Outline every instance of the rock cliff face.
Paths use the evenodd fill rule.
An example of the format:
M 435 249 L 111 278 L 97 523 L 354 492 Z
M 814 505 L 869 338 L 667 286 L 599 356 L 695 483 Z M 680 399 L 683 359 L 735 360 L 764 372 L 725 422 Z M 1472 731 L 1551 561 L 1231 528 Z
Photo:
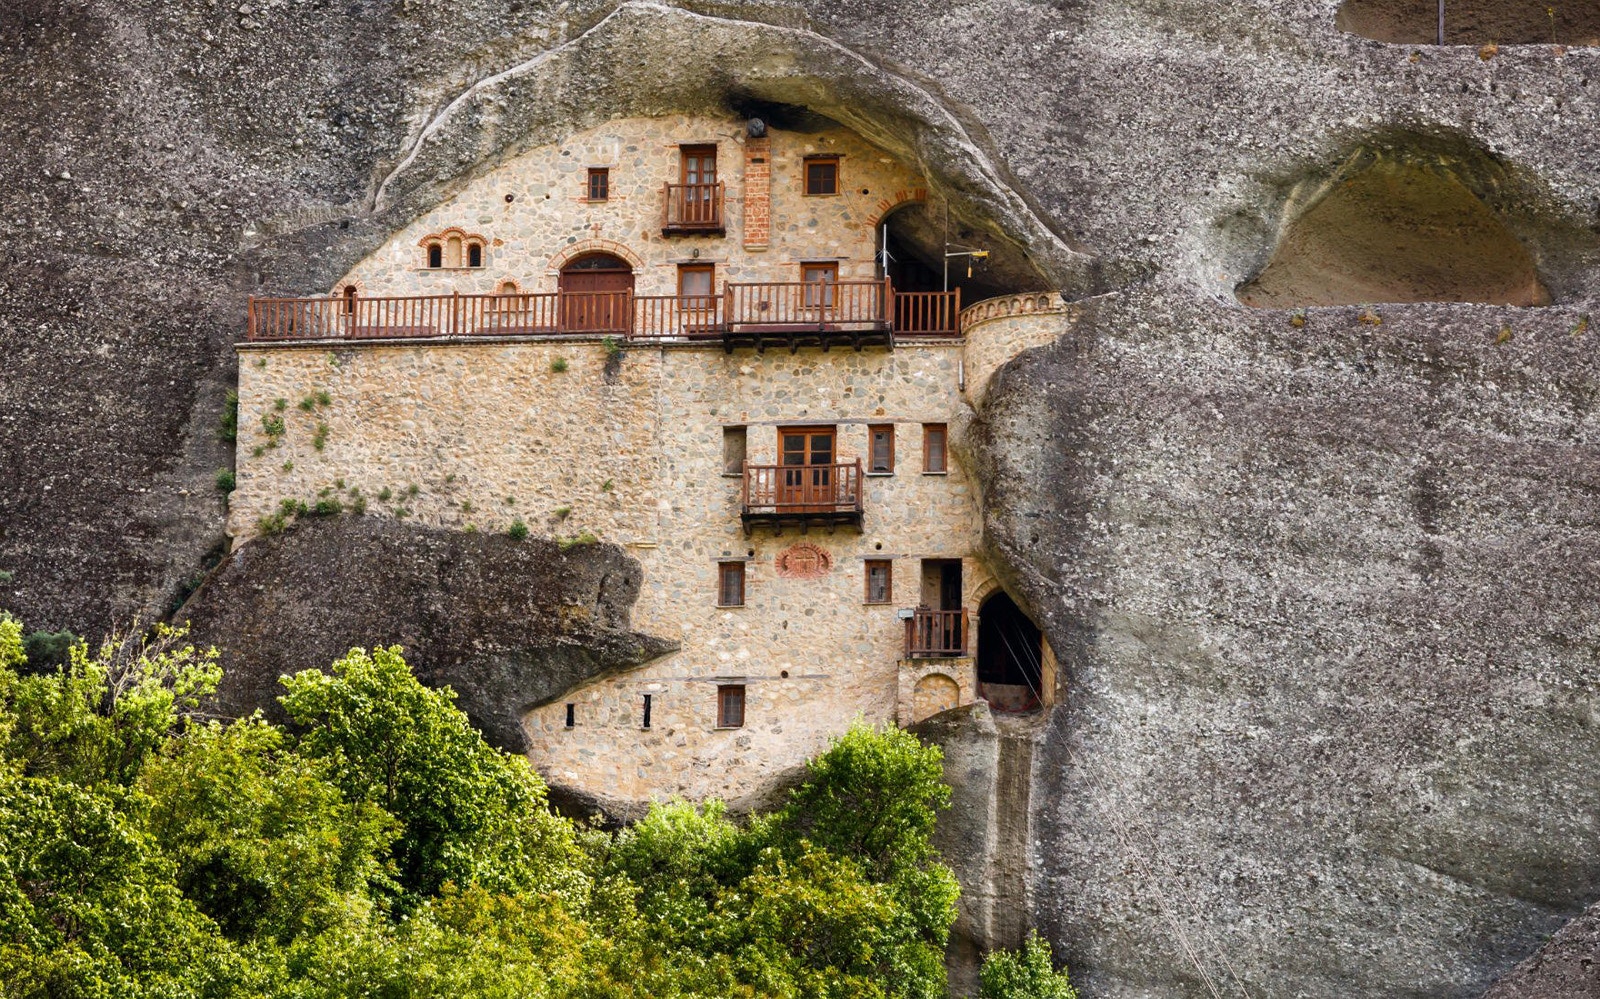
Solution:
M 401 224 L 504 156 L 614 115 L 782 103 L 832 116 L 920 168 L 953 205 L 957 230 L 1012 247 L 1084 309 L 1071 338 L 1003 368 L 964 444 L 984 476 L 988 543 L 1061 658 L 1064 690 L 1029 755 L 1028 828 L 1019 895 L 1094 996 L 1247 994 L 1476 996 L 1600 894 L 1594 767 L 1600 755 L 1597 594 L 1594 332 L 1585 317 L 1598 287 L 1600 49 L 1502 46 L 1497 53 L 1386 45 L 1339 31 L 1337 0 L 847 0 L 601 4 L 486 0 L 356 5 L 15 0 L 0 11 L 0 317 L 0 568 L 14 573 L 0 600 L 35 626 L 97 632 L 113 620 L 165 611 L 220 552 L 222 509 L 210 482 L 230 451 L 215 435 L 249 293 L 315 294 Z M 1243 308 L 1233 292 L 1265 267 L 1300 208 L 1357 154 L 1440 164 L 1524 246 L 1552 309 L 1427 305 L 1286 312 Z
M 351 648 L 399 644 L 422 681 L 456 690 L 459 705 L 492 743 L 513 753 L 524 750 L 521 716 L 576 685 L 642 663 L 671 650 L 672 644 L 629 630 L 629 612 L 641 584 L 638 565 L 613 546 L 559 544 L 414 527 L 373 517 L 305 519 L 285 533 L 255 539 L 230 555 L 174 617 L 190 624 L 193 642 L 218 646 L 225 675 L 211 710 L 239 716 L 259 708 L 280 719 L 278 676 L 309 668 L 324 668 Z

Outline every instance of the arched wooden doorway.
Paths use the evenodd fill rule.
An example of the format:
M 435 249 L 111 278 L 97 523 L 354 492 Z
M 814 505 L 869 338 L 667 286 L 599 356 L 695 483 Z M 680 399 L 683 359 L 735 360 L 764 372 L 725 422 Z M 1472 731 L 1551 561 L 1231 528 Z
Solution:
M 981 607 L 978 633 L 977 664 L 981 696 L 987 700 L 993 710 L 1015 712 L 1035 710 L 1048 705 L 1050 699 L 1045 689 L 1044 648 L 1041 631 L 1005 592 L 999 591 L 984 601 Z
M 619 257 L 606 253 L 591 253 L 576 258 L 565 265 L 560 272 L 558 289 L 561 293 L 561 327 L 566 332 L 599 332 L 626 333 L 630 324 L 634 275 L 630 266 Z

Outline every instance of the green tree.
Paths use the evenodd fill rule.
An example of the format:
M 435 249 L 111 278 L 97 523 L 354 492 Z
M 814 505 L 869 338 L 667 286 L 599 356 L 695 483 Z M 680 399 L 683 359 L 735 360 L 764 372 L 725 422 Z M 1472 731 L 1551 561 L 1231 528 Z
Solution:
M 114 797 L 55 779 L 0 777 L 0 977 L 7 999 L 55 999 L 59 997 L 197 996 L 249 977 L 237 954 L 215 933 L 215 926 L 184 897 L 175 884 L 171 864 L 162 857 L 152 841 L 119 811 Z
M 980 969 L 979 999 L 1076 999 L 1077 994 L 1072 986 L 1066 969 L 1054 970 L 1050 945 L 1033 930 L 1019 951 L 994 951 L 986 957 Z
M 371 801 L 399 820 L 403 829 L 391 847 L 403 904 L 408 909 L 452 884 L 462 889 L 475 885 L 500 893 L 553 892 L 579 898 L 586 884 L 571 826 L 548 812 L 544 784 L 524 759 L 490 748 L 454 703 L 454 691 L 429 689 L 415 679 L 398 646 L 369 653 L 359 648 L 333 664 L 331 673 L 309 670 L 281 680 L 288 691 L 280 700 L 295 723 L 304 729 L 298 752 L 325 765 L 333 783 L 352 801 Z
M 203 650 L 181 643 L 186 631 L 158 624 L 150 637 L 112 636 L 92 657 L 84 643 L 71 647 L 69 664 L 51 673 L 8 680 L 6 711 L 13 719 L 3 753 L 25 776 L 52 776 L 88 786 L 104 782 L 125 785 L 132 781 L 144 759 L 214 690 L 221 676 L 215 649 Z
M 382 860 L 399 827 L 393 818 L 369 801 L 348 802 L 315 763 L 287 750 L 285 734 L 257 718 L 194 727 L 146 762 L 136 787 L 146 797 L 145 826 L 176 864 L 178 887 L 233 940 L 267 939 L 282 944 L 344 923 L 364 921 L 370 914 L 369 885 L 390 885 Z

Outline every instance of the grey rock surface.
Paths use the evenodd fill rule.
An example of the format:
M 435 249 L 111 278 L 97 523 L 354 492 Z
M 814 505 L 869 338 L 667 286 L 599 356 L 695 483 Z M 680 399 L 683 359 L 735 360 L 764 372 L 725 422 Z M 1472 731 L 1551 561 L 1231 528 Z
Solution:
M 1091 996 L 1285 995 L 1476 996 L 1599 896 L 1597 793 L 1595 360 L 1584 318 L 1600 286 L 1600 49 L 1502 45 L 1497 52 L 1384 44 L 1339 31 L 1338 0 L 778 0 L 606 3 L 454 0 L 346 5 L 14 0 L 0 14 L 0 570 L 0 601 L 34 626 L 84 631 L 168 610 L 222 552 L 222 505 L 210 483 L 231 452 L 215 435 L 248 294 L 317 294 L 394 229 L 506 157 L 609 116 L 782 102 L 833 117 L 921 167 L 966 232 L 1089 307 L 1069 341 L 1025 356 L 1003 371 L 962 452 L 983 473 L 987 543 L 1012 592 L 1039 617 L 1064 667 L 1060 703 L 1030 754 L 1029 847 L 1021 896 Z M 1296 327 L 1287 313 L 1243 309 L 1233 292 L 1266 264 L 1295 204 L 1361 150 L 1438 153 L 1483 166 L 1460 176 L 1529 251 L 1554 309 L 1411 305 L 1364 324 L 1357 309 L 1314 310 Z
M 1503 978 L 1485 995 L 1485 999 L 1592 999 L 1600 994 L 1600 907 L 1593 907 L 1562 928 L 1546 945 Z
M 281 720 L 279 676 L 307 669 L 323 669 L 352 648 L 399 645 L 422 682 L 455 690 L 458 704 L 490 742 L 513 753 L 524 750 L 522 715 L 581 683 L 642 664 L 675 648 L 670 643 L 630 630 L 628 617 L 641 580 L 638 564 L 609 544 L 563 547 L 551 542 L 437 530 L 366 517 L 306 518 L 282 534 L 258 538 L 232 553 L 174 617 L 191 627 L 191 641 L 218 647 L 225 677 L 207 710 L 236 717 L 258 709 Z

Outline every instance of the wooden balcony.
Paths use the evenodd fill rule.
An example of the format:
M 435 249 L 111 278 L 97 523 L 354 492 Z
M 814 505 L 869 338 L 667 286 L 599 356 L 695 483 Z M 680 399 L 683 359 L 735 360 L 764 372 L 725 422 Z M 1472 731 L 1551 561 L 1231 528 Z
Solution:
M 847 463 L 800 465 L 746 465 L 744 470 L 741 515 L 747 537 L 758 526 L 769 526 L 775 533 L 787 526 L 797 526 L 804 532 L 812 526 L 826 526 L 830 531 L 839 525 L 861 527 L 864 512 L 861 461 Z
M 251 298 L 247 340 L 253 342 L 390 339 L 467 338 L 499 336 L 602 335 L 633 341 L 712 341 L 731 351 L 736 346 L 772 347 L 893 345 L 895 336 L 959 336 L 959 293 L 896 293 L 886 281 L 865 282 L 728 284 L 720 294 L 704 296 L 645 296 L 626 291 L 485 295 L 449 295 L 386 297 Z
M 667 183 L 664 187 L 664 210 L 662 232 L 663 236 L 686 235 L 725 235 L 724 208 L 724 187 L 723 183 L 677 184 Z
M 937 610 L 918 608 L 906 622 L 905 658 L 947 658 L 967 656 L 968 617 L 966 608 L 955 610 Z

